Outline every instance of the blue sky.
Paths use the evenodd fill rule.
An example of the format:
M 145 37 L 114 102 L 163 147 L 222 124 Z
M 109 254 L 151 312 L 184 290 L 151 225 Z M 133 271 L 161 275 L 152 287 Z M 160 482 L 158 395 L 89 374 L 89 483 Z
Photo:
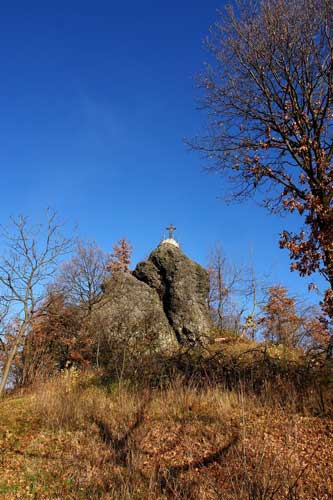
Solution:
M 96 240 L 107 252 L 120 237 L 127 235 L 134 247 L 134 261 L 144 258 L 156 245 L 170 221 L 177 226 L 177 235 L 186 254 L 204 264 L 214 242 L 219 242 L 230 260 L 239 265 L 247 263 L 251 251 L 257 273 L 267 281 L 284 284 L 295 294 L 306 294 L 306 282 L 290 271 L 288 254 L 278 248 L 278 234 L 284 228 L 292 228 L 297 221 L 270 216 L 254 203 L 226 206 L 220 199 L 224 181 L 217 176 L 203 173 L 201 159 L 184 146 L 182 138 L 195 136 L 204 125 L 204 116 L 197 111 L 194 75 L 201 70 L 207 57 L 202 41 L 224 2 L 214 0 L 142 1 L 115 2 L 103 0 L 42 2 L 31 0 L 31 2 L 8 2 L 1 7 L 0 53 L 1 67 L 0 94 L 0 160 L 2 177 L 1 224 L 12 214 L 24 213 L 37 219 L 48 205 L 55 208 L 70 226 L 77 223 L 79 237 Z

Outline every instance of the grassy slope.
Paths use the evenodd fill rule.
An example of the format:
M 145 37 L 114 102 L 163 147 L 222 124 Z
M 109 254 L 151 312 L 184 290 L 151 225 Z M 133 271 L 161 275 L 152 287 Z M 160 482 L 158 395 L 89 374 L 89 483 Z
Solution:
M 275 407 L 260 404 L 256 399 L 217 388 L 201 390 L 185 386 L 178 380 L 170 388 L 150 392 L 129 390 L 121 386 L 101 388 L 92 376 L 81 377 L 75 372 L 66 374 L 40 387 L 32 394 L 19 397 L 9 397 L 0 404 L 0 499 L 29 499 L 148 498 L 224 499 L 267 498 L 313 498 L 328 499 L 333 497 L 333 481 L 330 475 L 333 468 L 333 424 L 331 420 L 303 416 Z

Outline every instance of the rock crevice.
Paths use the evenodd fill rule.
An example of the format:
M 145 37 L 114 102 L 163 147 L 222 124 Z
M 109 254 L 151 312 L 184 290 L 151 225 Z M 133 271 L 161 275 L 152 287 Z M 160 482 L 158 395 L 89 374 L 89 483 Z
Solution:
M 166 242 L 164 242 L 154 250 L 146 261 L 139 263 L 133 273 L 136 278 L 145 283 L 156 291 L 162 303 L 165 314 L 180 344 L 190 345 L 203 344 L 211 327 L 206 301 L 209 290 L 209 279 L 207 271 L 201 266 L 187 257 L 179 248 Z

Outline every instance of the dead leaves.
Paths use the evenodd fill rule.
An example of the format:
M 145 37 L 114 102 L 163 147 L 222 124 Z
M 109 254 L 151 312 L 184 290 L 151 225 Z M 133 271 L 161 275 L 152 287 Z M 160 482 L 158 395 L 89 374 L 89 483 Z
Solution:
M 219 499 L 248 498 L 249 491 L 262 498 L 282 499 L 293 493 L 297 499 L 329 499 L 333 497 L 333 481 L 330 475 L 333 464 L 333 424 L 332 420 L 286 414 L 280 409 L 257 405 L 251 400 L 225 394 L 218 388 L 200 391 L 186 387 L 177 387 L 164 391 L 155 391 L 141 413 L 137 394 L 109 395 L 110 405 L 106 405 L 102 392 L 97 392 L 94 405 L 98 404 L 98 397 L 103 398 L 103 407 L 113 409 L 114 415 L 102 414 L 110 440 L 102 439 L 101 426 L 87 418 L 80 427 L 69 430 L 50 428 L 34 413 L 30 398 L 8 400 L 0 407 L 0 497 L 7 500 L 31 498 L 44 500 L 53 499 L 69 500 L 91 498 L 154 498 Z

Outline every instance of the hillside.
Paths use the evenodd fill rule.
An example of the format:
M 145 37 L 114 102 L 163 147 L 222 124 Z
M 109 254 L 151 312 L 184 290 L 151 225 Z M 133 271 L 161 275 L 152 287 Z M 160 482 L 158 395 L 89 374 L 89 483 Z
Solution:
M 330 499 L 333 495 L 333 482 L 330 473 L 333 466 L 333 421 L 327 417 L 318 417 L 296 410 L 296 400 L 284 405 L 245 393 L 242 389 L 227 391 L 221 386 L 198 387 L 178 377 L 161 388 L 150 389 L 146 388 L 138 389 L 121 381 L 116 384 L 102 381 L 97 373 L 89 372 L 82 374 L 72 369 L 26 393 L 8 395 L 0 406 L 0 439 L 1 461 L 0 496 L 5 499 L 141 499 L 145 498 L 224 499 Z
M 272 288 L 274 301 L 267 302 L 267 314 L 259 322 L 268 332 L 259 343 L 242 329 L 222 329 L 208 304 L 211 285 L 208 271 L 185 255 L 173 239 L 161 242 L 145 261 L 139 263 L 133 272 L 117 269 L 106 275 L 102 273 L 91 301 L 73 300 L 73 282 L 70 274 L 69 288 L 51 292 L 38 314 L 32 316 L 30 329 L 22 330 L 25 340 L 8 372 L 12 377 L 0 405 L 0 496 L 6 500 L 21 499 L 51 500 L 118 499 L 268 500 L 329 499 L 333 498 L 333 483 L 330 473 L 333 464 L 332 447 L 333 443 L 332 358 L 327 344 L 308 340 L 306 345 L 295 341 L 303 337 L 305 327 L 294 309 L 294 304 L 282 288 Z M 70 264 L 66 272 L 73 271 L 76 284 L 87 283 L 84 258 L 78 267 Z M 276 296 L 283 299 L 281 308 L 276 309 Z M 92 259 L 92 276 L 96 275 L 96 261 Z M 8 331 L 7 345 L 12 341 L 13 329 Z

